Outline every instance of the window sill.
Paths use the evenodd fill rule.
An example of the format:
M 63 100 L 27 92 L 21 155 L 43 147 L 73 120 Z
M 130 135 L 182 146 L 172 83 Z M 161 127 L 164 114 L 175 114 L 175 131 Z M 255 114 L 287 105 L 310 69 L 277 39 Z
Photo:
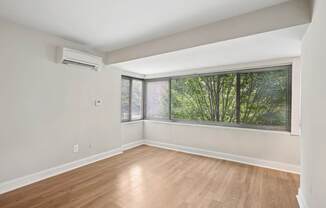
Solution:
M 271 130 L 259 129 L 245 128 L 241 127 L 225 126 L 212 125 L 204 124 L 200 124 L 186 123 L 178 121 L 171 121 L 153 120 L 144 120 L 144 122 L 155 123 L 165 124 L 170 125 L 185 126 L 189 126 L 207 128 L 214 128 L 230 130 L 243 131 L 258 132 L 262 133 L 260 132 L 287 135 L 291 136 L 295 136 L 297 135 L 292 135 L 291 132 L 283 131 Z
M 140 119 L 142 120 L 129 121 L 125 121 L 121 122 L 121 125 L 129 125 L 143 123 L 144 120 Z

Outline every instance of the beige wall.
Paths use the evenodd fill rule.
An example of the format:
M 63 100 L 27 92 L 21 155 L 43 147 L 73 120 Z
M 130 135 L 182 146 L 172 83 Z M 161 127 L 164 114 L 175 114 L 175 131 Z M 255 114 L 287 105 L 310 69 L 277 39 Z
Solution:
M 143 130 L 143 121 L 135 121 L 133 122 L 129 122 L 121 123 L 121 124 L 122 144 L 124 145 L 134 143 L 132 142 L 137 142 L 144 139 Z
M 326 102 L 326 87 L 325 83 L 326 71 L 325 63 L 326 57 L 326 0 L 316 0 L 315 3 L 313 15 L 313 20 L 304 39 L 302 54 L 302 137 L 301 141 L 302 153 L 302 164 L 301 189 L 299 196 L 304 201 L 306 208 L 326 208 L 326 138 L 325 134 L 326 120 L 325 121 L 326 114 L 325 110 Z
M 180 145 L 186 147 L 194 148 L 206 151 L 217 152 L 217 156 L 221 156 L 230 159 L 238 160 L 242 162 L 248 162 L 258 164 L 263 164 L 258 160 L 268 161 L 267 166 L 292 171 L 296 171 L 299 169 L 300 161 L 300 141 L 298 136 L 291 136 L 290 133 L 236 128 L 212 126 L 204 126 L 188 124 L 183 124 L 170 122 L 150 121 L 145 121 L 144 131 L 145 139 L 150 142 L 151 141 L 167 144 Z
M 0 20 L 0 106 L 0 183 L 12 179 L 23 176 L 102 152 L 121 146 L 120 117 L 120 72 L 109 68 L 96 72 L 78 67 L 73 67 L 55 63 L 55 51 L 57 46 L 65 46 L 79 48 L 81 46 L 37 31 L 27 29 L 21 26 Z M 103 100 L 103 105 L 99 107 L 94 107 L 94 101 L 97 97 Z M 73 153 L 73 144 L 79 144 L 79 153 Z

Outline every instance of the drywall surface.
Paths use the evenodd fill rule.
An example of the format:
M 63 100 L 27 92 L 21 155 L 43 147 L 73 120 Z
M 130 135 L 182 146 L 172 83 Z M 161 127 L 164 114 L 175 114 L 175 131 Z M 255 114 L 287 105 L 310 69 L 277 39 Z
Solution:
M 250 157 L 259 160 L 271 161 L 290 165 L 291 166 L 300 166 L 300 144 L 298 136 L 291 136 L 290 133 L 246 129 L 227 127 L 205 126 L 169 122 L 151 121 L 145 121 L 144 132 L 146 140 L 149 141 L 178 145 L 210 151 L 238 156 Z
M 241 15 L 221 20 L 211 24 L 205 25 L 164 37 L 149 41 L 113 51 L 107 53 L 106 62 L 108 64 L 119 63 L 137 59 L 175 51 L 223 41 L 239 38 L 289 27 L 310 23 L 310 13 L 306 0 L 292 0 L 276 5 L 251 12 Z
M 325 91 L 326 87 L 324 78 L 326 77 L 325 63 L 326 57 L 326 15 L 325 11 L 326 7 L 326 1 L 322 0 L 316 0 L 313 9 L 313 19 L 307 33 L 304 38 L 302 53 L 302 137 L 301 141 L 302 155 L 302 173 L 299 197 L 302 202 L 302 207 L 311 208 L 326 208 L 326 141 L 325 132 L 326 122 L 325 117 L 326 95 Z
M 143 121 L 141 120 L 142 121 L 127 122 L 121 123 L 121 124 L 122 144 L 124 145 L 139 141 L 144 139 L 143 130 Z
M 79 49 L 81 46 L 50 35 L 23 27 L 0 19 L 0 115 L 0 183 L 83 158 L 113 149 L 121 147 L 120 116 L 120 71 L 107 67 L 98 72 L 75 66 L 71 66 L 55 63 L 56 47 L 65 46 Z M 95 99 L 102 99 L 103 104 L 96 108 L 94 104 Z M 79 144 L 79 152 L 73 153 L 74 144 Z

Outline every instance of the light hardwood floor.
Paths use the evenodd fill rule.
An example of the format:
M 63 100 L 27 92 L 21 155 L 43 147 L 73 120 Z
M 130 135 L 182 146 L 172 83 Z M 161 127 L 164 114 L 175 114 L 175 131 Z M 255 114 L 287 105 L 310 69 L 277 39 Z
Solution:
M 146 146 L 140 146 L 122 154 L 48 179 L 8 193 L 0 195 L 0 208 L 19 207 L 25 208 L 34 207 L 42 207 L 46 208 L 57 207 L 69 207 L 73 208 L 80 207 L 113 208 L 234 208 L 297 208 L 296 195 L 298 189 L 299 179 L 298 175 L 251 166 L 237 163 L 203 157 L 167 150 Z

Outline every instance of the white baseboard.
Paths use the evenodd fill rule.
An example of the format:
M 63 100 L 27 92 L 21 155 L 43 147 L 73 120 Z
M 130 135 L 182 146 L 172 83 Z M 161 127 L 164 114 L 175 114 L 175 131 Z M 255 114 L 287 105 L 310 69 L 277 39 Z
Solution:
M 5 182 L 1 183 L 0 184 L 0 194 L 2 194 L 19 188 L 28 185 L 45 179 L 50 177 L 55 176 L 68 171 L 87 165 L 91 163 L 111 157 L 122 153 L 122 149 L 120 148 L 116 148 L 116 149 L 90 156 L 90 157 L 85 158 L 75 161 L 61 165 L 48 169 L 29 175 L 25 176 Z
M 122 145 L 122 150 L 125 151 L 129 149 L 131 149 L 139 146 L 145 144 L 145 140 L 138 140 L 136 141 Z
M 299 189 L 297 197 L 296 195 L 298 203 L 300 208 L 308 208 L 308 206 L 306 202 L 305 198 L 300 188 Z
M 255 158 L 250 157 L 231 154 L 219 152 L 208 150 L 179 145 L 172 144 L 159 142 L 151 140 L 145 140 L 145 144 L 151 146 L 173 150 L 188 153 L 202 156 L 231 161 L 262 167 L 272 169 L 298 174 L 300 174 L 300 166 L 295 165 L 291 164 L 283 163 L 272 161 L 263 160 Z

